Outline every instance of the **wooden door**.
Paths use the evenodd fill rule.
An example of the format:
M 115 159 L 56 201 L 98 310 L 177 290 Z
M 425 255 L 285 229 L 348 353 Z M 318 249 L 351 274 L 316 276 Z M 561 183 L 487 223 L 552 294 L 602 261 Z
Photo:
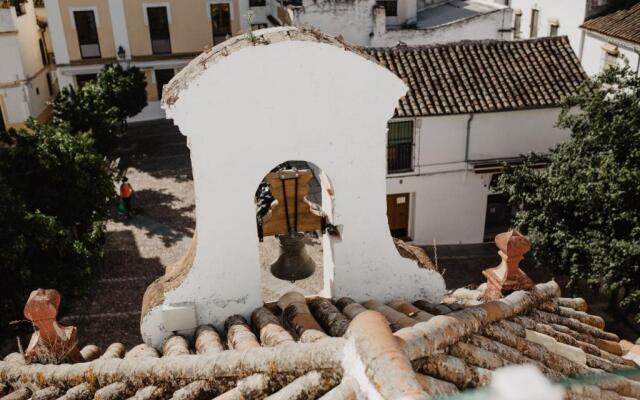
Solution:
M 403 193 L 401 194 L 393 194 L 387 195 L 387 207 L 388 221 L 392 237 L 403 239 L 408 239 L 409 217 L 409 209 L 410 193 Z

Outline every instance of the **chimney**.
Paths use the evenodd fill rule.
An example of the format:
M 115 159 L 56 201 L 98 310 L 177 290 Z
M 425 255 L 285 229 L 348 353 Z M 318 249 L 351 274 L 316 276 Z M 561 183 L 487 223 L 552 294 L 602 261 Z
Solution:
M 56 364 L 67 361 L 74 362 L 85 361 L 76 346 L 77 328 L 72 326 L 66 327 L 59 325 L 56 319 L 61 299 L 60 293 L 54 289 L 36 289 L 30 295 L 24 309 L 24 316 L 38 328 L 32 336 L 25 354 L 25 359 L 29 362 L 52 363 Z
M 386 12 L 384 6 L 377 5 L 373 7 L 374 28 L 373 37 L 379 37 L 383 36 L 386 32 Z
M 499 250 L 499 254 L 502 260 L 501 264 L 496 267 L 487 269 L 482 272 L 487 279 L 487 287 L 485 291 L 485 298 L 491 300 L 499 298 L 513 291 L 530 289 L 534 286 L 534 282 L 519 268 L 519 264 L 523 260 L 524 256 L 530 249 L 530 243 L 527 237 L 526 237 L 516 230 L 498 234 L 495 239 L 495 243 Z

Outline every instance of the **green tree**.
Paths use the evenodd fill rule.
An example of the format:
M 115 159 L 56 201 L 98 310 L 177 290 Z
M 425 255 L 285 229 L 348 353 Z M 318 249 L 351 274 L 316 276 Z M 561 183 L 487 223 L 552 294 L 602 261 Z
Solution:
M 114 197 L 113 175 L 103 157 L 93 151 L 93 138 L 87 133 L 72 135 L 63 127 L 37 123 L 30 120 L 28 124 L 29 130 L 10 130 L 0 134 L 0 142 L 4 142 L 7 146 L 0 162 L 0 177 L 25 204 L 28 210 L 38 210 L 46 215 L 54 216 L 62 225 L 82 233 L 90 229 L 94 222 L 105 218 L 109 201 Z
M 610 69 L 583 84 L 576 95 L 566 99 L 557 125 L 571 131 L 571 138 L 555 148 L 547 155 L 530 154 L 524 165 L 508 169 L 498 182 L 498 187 L 509 195 L 511 204 L 518 206 L 515 224 L 530 236 L 535 258 L 560 274 L 569 275 L 571 286 L 581 282 L 603 288 L 623 298 L 618 306 L 638 315 L 640 300 L 640 77 L 627 67 Z M 537 170 L 532 167 L 541 160 L 548 163 L 546 168 Z
M 5 331 L 7 321 L 21 318 L 22 307 L 30 291 L 40 287 L 55 287 L 69 297 L 83 293 L 92 272 L 101 262 L 105 218 L 107 203 L 114 195 L 113 175 L 108 171 L 105 159 L 93 151 L 93 138 L 88 134 L 72 135 L 60 127 L 34 123 L 29 121 L 29 130 L 11 131 L 0 133 L 0 268 L 0 324 L 0 331 Z
M 139 113 L 147 105 L 146 94 L 146 82 L 143 74 L 136 66 L 125 70 L 119 65 L 107 65 L 97 76 L 94 81 L 86 83 L 76 91 L 73 87 L 65 87 L 52 103 L 53 115 L 53 124 L 60 126 L 67 126 L 72 133 L 90 132 L 93 137 L 96 150 L 100 153 L 111 159 L 121 144 L 126 132 L 126 119 Z
M 53 115 L 53 124 L 65 128 L 74 134 L 79 134 L 89 132 L 93 138 L 96 151 L 103 155 L 112 158 L 124 135 L 124 129 L 120 115 L 120 111 L 105 101 L 100 87 L 95 82 L 87 82 L 77 91 L 72 87 L 65 87 L 52 103 Z
M 135 67 L 124 69 L 118 64 L 104 66 L 106 67 L 97 76 L 97 85 L 101 88 L 103 101 L 109 105 L 118 109 L 120 119 L 123 121 L 140 113 L 147 104 L 146 82 L 144 74 L 139 68 Z

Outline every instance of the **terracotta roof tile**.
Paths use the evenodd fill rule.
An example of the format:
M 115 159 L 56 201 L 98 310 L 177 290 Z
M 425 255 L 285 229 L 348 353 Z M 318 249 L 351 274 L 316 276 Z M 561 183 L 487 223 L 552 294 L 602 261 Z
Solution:
M 625 40 L 633 43 L 640 44 L 640 2 L 636 0 L 623 2 L 623 6 L 615 8 L 607 13 L 585 21 L 581 27 L 587 30 L 596 32 L 605 35 Z
M 400 100 L 396 113 L 397 117 L 410 117 L 467 113 L 477 113 L 557 106 L 563 98 L 575 92 L 576 88 L 585 80 L 586 76 L 566 37 L 555 37 L 516 41 L 466 41 L 449 44 L 422 46 L 400 46 L 393 48 L 381 48 L 361 49 L 403 79 L 409 88 L 407 95 Z
M 604 320 L 587 312 L 584 300 L 559 297 L 559 287 L 553 282 L 536 285 L 531 291 L 517 291 L 499 300 L 486 302 L 483 296 L 485 284 L 474 290 L 459 289 L 448 294 L 443 305 L 421 301 L 396 301 L 385 304 L 372 300 L 360 304 L 348 298 L 334 300 L 318 298 L 304 299 L 300 294 L 288 293 L 278 303 L 257 309 L 249 322 L 240 316 L 230 316 L 221 332 L 208 325 L 201 326 L 192 337 L 174 335 L 167 339 L 161 353 L 143 343 L 127 351 L 116 342 L 102 354 L 91 345 L 80 351 L 89 358 L 83 363 L 56 365 L 26 364 L 21 355 L 14 352 L 0 361 L 0 395 L 10 393 L 11 399 L 53 399 L 65 393 L 64 399 L 117 398 L 161 399 L 166 398 L 261 398 L 267 394 L 278 398 L 317 398 L 330 391 L 334 398 L 348 398 L 359 390 L 356 382 L 346 376 L 343 352 L 354 351 L 366 365 L 369 379 L 390 398 L 408 393 L 436 396 L 487 384 L 496 368 L 511 364 L 536 364 L 549 378 L 598 373 L 609 379 L 584 386 L 569 388 L 572 398 L 621 399 L 625 397 L 640 398 L 640 382 L 607 374 L 636 365 L 622 356 L 638 351 L 639 346 L 620 341 L 617 336 L 604 330 Z

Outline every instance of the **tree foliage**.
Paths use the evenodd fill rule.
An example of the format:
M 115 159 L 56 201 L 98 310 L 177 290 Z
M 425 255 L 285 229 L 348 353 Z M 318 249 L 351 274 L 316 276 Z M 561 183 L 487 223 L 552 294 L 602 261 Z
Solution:
M 560 144 L 547 155 L 529 154 L 524 165 L 508 169 L 498 182 L 498 187 L 509 195 L 511 204 L 517 206 L 516 225 L 530 236 L 535 259 L 560 273 L 570 276 L 570 285 L 584 282 L 624 296 L 620 306 L 638 314 L 640 301 L 640 78 L 626 66 L 610 69 L 583 84 L 576 95 L 567 98 L 563 106 L 558 125 L 571 131 L 571 139 Z M 532 168 L 540 160 L 548 163 L 545 169 Z
M 3 278 L 0 282 L 0 326 L 5 327 L 8 321 L 21 318 L 21 310 L 30 291 L 40 287 L 55 287 L 69 297 L 82 292 L 92 271 L 101 262 L 104 221 L 108 202 L 114 195 L 113 175 L 108 171 L 105 159 L 93 151 L 93 139 L 87 134 L 71 135 L 62 128 L 30 121 L 27 130 L 0 132 L 0 227 L 0 273 Z
M 65 87 L 52 103 L 53 113 L 53 123 L 60 126 L 67 126 L 69 131 L 75 134 L 90 132 L 94 140 L 96 150 L 109 158 L 113 157 L 123 138 L 126 131 L 126 118 L 136 115 L 146 106 L 146 82 L 143 74 L 136 66 L 125 70 L 119 65 L 107 65 L 97 76 L 95 80 L 87 83 L 77 90 L 72 87 Z

